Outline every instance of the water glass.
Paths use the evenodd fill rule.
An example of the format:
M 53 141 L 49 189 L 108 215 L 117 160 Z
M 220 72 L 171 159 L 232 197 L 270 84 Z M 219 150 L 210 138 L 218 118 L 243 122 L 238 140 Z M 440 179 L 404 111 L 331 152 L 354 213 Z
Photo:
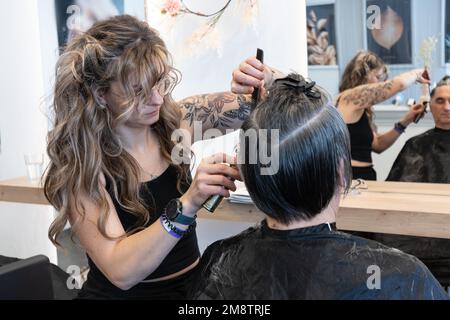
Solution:
M 41 179 L 43 172 L 43 168 L 44 158 L 43 154 L 26 154 L 24 157 L 27 170 L 27 175 L 29 180 L 33 182 L 39 181 Z

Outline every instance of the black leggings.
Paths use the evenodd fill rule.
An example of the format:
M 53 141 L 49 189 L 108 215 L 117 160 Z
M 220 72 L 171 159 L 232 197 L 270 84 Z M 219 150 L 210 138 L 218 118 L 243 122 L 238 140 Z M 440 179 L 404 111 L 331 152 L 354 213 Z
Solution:
M 362 179 L 368 181 L 375 181 L 377 180 L 377 176 L 376 172 L 373 168 L 372 166 L 370 167 L 352 167 L 353 178 L 354 180 L 358 179 Z

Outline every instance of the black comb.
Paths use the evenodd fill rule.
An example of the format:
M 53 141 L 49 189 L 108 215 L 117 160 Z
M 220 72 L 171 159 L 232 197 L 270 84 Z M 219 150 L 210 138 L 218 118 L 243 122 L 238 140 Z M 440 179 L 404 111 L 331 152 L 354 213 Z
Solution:
M 260 89 L 256 87 L 252 95 L 252 110 L 255 110 L 259 102 L 260 96 Z M 264 52 L 263 50 L 258 48 L 257 51 L 256 58 L 262 63 L 264 63 Z

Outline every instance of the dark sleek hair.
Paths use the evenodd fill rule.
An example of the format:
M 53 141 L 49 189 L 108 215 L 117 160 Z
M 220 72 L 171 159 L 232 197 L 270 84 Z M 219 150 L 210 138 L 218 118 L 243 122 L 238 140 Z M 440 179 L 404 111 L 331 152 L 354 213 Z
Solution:
M 436 92 L 436 89 L 443 86 L 450 86 L 450 76 L 446 75 L 440 80 L 436 86 L 432 91 L 431 94 L 431 98 L 433 98 Z
M 267 129 L 269 133 L 275 129 L 279 129 L 279 171 L 273 175 L 261 175 L 261 169 L 265 167 L 259 160 L 254 164 L 246 162 L 239 166 L 244 181 L 251 197 L 257 207 L 269 216 L 287 225 L 295 221 L 309 220 L 324 210 L 336 194 L 343 189 L 346 193 L 351 183 L 351 167 L 350 144 L 348 129 L 336 108 L 330 104 L 330 97 L 324 90 L 305 80 L 302 76 L 293 73 L 283 80 L 275 82 L 269 90 L 268 98 L 260 104 L 244 123 L 242 128 L 244 133 L 251 129 L 256 130 Z M 240 159 L 247 159 L 255 151 L 255 147 L 241 141 Z M 262 141 L 259 136 L 256 151 L 260 151 Z

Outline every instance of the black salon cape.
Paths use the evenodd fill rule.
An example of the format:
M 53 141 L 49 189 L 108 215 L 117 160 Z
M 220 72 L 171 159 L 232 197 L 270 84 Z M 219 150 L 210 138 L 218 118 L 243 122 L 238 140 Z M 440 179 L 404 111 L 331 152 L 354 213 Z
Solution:
M 336 231 L 328 224 L 301 229 L 286 231 L 271 230 L 265 221 L 234 237 L 216 242 L 207 248 L 201 260 L 191 295 L 193 299 L 261 300 L 332 299 L 449 299 L 442 288 L 426 267 L 416 258 L 372 241 Z M 378 284 L 382 287 L 377 290 L 377 280 L 370 277 L 375 275 L 376 269 L 382 272 Z
M 429 183 L 450 183 L 450 131 L 435 128 L 426 132 L 423 134 L 409 139 L 401 151 L 394 164 L 386 181 L 420 182 Z
M 427 183 L 450 183 L 450 131 L 447 131 L 435 128 L 408 140 L 395 162 L 388 177 L 388 181 L 416 182 Z M 373 239 L 391 247 L 394 247 L 417 257 L 426 265 L 443 286 L 450 286 L 450 240 L 419 237 L 414 237 L 393 235 L 375 234 Z

